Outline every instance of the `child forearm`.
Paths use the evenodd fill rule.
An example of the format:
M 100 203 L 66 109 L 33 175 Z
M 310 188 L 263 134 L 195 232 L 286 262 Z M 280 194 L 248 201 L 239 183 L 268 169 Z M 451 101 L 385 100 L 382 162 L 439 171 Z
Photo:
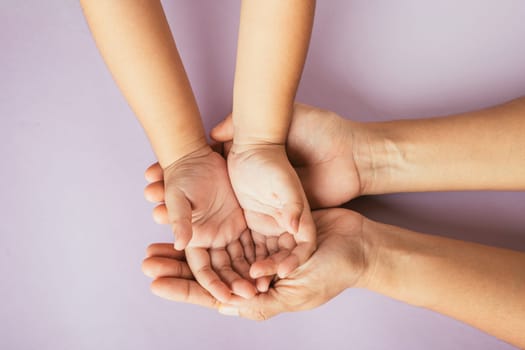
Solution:
M 372 260 L 368 288 L 407 303 L 427 308 L 460 320 L 521 347 L 525 346 L 525 258 L 525 253 L 440 237 L 416 233 L 395 227 L 366 220 L 363 229 L 373 243 L 371 251 Z
M 160 1 L 122 0 L 103 1 L 93 0 L 81 0 L 82 7 L 98 47 L 118 85 L 144 128 L 161 165 L 165 167 L 181 157 L 206 145 L 206 140 L 198 108 L 182 63 L 174 42 L 166 19 Z
M 233 113 L 235 133 L 234 142 L 240 144 L 265 143 L 284 143 L 292 116 L 293 104 L 306 56 L 312 28 L 315 5 L 315 0 L 267 0 L 263 1 L 253 0 L 243 0 L 242 4 L 236 69 L 235 76 Z

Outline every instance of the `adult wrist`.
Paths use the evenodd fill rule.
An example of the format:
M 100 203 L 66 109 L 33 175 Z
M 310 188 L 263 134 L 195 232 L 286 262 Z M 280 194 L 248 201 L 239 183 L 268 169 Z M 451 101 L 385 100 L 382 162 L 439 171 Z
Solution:
M 361 286 L 366 289 L 415 306 L 429 307 L 430 293 L 424 293 L 424 281 L 427 274 L 432 273 L 428 267 L 428 253 L 433 251 L 434 247 L 426 243 L 423 235 L 393 226 L 379 223 L 367 219 L 363 225 L 364 234 L 369 241 L 367 257 L 369 269 L 363 274 Z
M 397 139 L 391 135 L 390 130 L 391 123 L 358 123 L 352 122 L 352 143 L 351 147 L 360 182 L 360 195 L 366 195 L 381 194 L 393 192 L 393 185 L 397 174 L 405 163 L 403 151 Z

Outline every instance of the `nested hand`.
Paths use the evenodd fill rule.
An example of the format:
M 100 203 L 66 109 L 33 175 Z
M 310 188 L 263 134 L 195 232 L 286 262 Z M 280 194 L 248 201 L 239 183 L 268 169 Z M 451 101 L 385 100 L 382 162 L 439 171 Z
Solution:
M 256 289 L 263 292 L 267 290 L 273 275 L 269 274 L 249 276 L 250 266 L 255 263 L 260 263 L 263 267 L 276 265 L 295 248 L 295 242 L 289 234 L 278 237 L 268 237 L 249 230 L 244 219 L 243 212 L 238 203 L 231 187 L 226 169 L 226 162 L 220 155 L 207 148 L 182 159 L 178 163 L 171 166 L 164 172 L 157 162 L 146 170 L 146 177 L 151 183 L 145 188 L 145 195 L 148 200 L 161 203 L 154 209 L 154 218 L 156 222 L 165 224 L 172 223 L 175 233 L 190 233 L 183 239 L 190 242 L 186 245 L 187 260 L 198 281 L 215 296 L 223 301 L 231 295 L 230 291 L 240 296 L 251 297 L 257 292 L 252 285 L 255 278 Z M 181 249 L 180 238 L 175 243 L 177 248 Z
M 217 309 L 222 313 L 260 320 L 269 318 L 283 312 L 299 311 L 313 308 L 326 302 L 347 288 L 362 284 L 366 277 L 368 263 L 362 226 L 364 218 L 358 214 L 342 208 L 312 212 L 317 228 L 317 249 L 308 261 L 285 278 L 277 281 L 266 293 L 259 294 L 251 299 L 233 298 L 226 304 L 219 301 L 198 284 L 184 260 L 184 255 L 171 249 L 170 244 L 154 244 L 149 247 L 143 266 L 144 273 L 154 279 L 151 290 L 159 296 L 173 301 L 186 302 Z
M 228 155 L 228 169 L 232 185 L 240 205 L 243 209 L 248 227 L 255 233 L 268 237 L 279 237 L 279 241 L 289 242 L 293 249 L 286 252 L 282 251 L 278 258 L 254 263 L 250 271 L 252 277 L 256 277 L 278 273 L 279 277 L 284 277 L 307 260 L 315 249 L 316 233 L 309 206 L 298 176 L 289 162 L 283 145 L 238 145 L 234 143 Z
M 305 193 L 312 208 L 324 208 L 338 206 L 362 194 L 365 181 L 365 174 L 360 174 L 355 154 L 360 153 L 365 155 L 369 148 L 366 143 L 366 137 L 361 130 L 360 124 L 343 119 L 334 112 L 296 103 L 294 110 L 286 145 L 286 151 L 289 159 L 300 179 Z M 233 123 L 230 115 L 212 130 L 211 135 L 214 140 L 230 145 L 234 134 Z
M 249 276 L 249 268 L 256 258 L 255 244 L 245 222 L 242 210 L 237 202 L 229 181 L 224 159 L 207 146 L 182 158 L 168 167 L 164 171 L 158 166 L 148 169 L 146 176 L 152 183 L 147 194 L 151 199 L 165 201 L 165 206 L 156 208 L 157 213 L 164 213 L 166 222 L 171 223 L 175 237 L 175 248 L 179 250 L 186 249 L 186 259 L 198 282 L 220 301 L 227 301 L 233 293 L 248 298 L 253 297 L 257 291 L 253 280 Z

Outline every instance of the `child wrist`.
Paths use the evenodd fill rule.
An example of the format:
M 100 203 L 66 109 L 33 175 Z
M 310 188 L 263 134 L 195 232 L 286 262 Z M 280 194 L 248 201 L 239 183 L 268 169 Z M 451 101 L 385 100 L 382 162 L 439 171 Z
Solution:
M 249 143 L 237 143 L 234 141 L 231 148 L 230 152 L 234 154 L 237 153 L 242 153 L 248 151 L 265 151 L 282 152 L 286 153 L 286 149 L 284 144 L 276 143 L 263 142 Z
M 164 171 L 172 167 L 188 158 L 191 158 L 205 156 L 212 152 L 213 152 L 207 141 L 205 137 L 203 137 L 198 139 L 179 146 L 174 151 L 170 152 L 169 157 L 164 157 L 164 159 L 159 159 L 159 162 Z

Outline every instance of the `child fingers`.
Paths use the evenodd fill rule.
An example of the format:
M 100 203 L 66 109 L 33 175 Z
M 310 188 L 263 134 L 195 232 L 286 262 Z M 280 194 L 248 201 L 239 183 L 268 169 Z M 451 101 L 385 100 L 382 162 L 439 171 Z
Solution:
M 255 252 L 255 244 L 253 240 L 252 236 L 248 230 L 247 229 L 240 237 L 240 243 L 242 247 L 243 253 L 243 255 L 249 264 L 253 263 L 255 260 L 256 255 Z
M 267 258 L 262 260 L 257 261 L 251 266 L 250 271 L 250 277 L 257 279 L 264 276 L 272 276 L 276 274 L 280 263 L 284 260 L 290 255 L 290 251 L 286 250 L 281 250 L 271 255 Z
M 257 279 L 256 280 L 256 286 L 257 290 L 261 293 L 264 293 L 268 291 L 269 289 L 269 287 L 273 279 L 273 276 L 264 276 Z
M 298 232 L 299 228 L 299 225 L 304 208 L 303 202 L 293 202 L 291 203 L 287 203 L 282 210 L 282 214 L 280 224 L 281 222 L 282 227 L 287 229 L 287 231 L 294 234 Z
M 280 262 L 277 269 L 277 273 L 280 278 L 284 278 L 288 276 L 292 272 L 301 265 L 307 261 L 312 254 L 315 249 L 315 245 L 314 245 L 309 242 L 304 242 L 298 244 L 291 252 L 289 256 L 288 256 Z
M 245 249 L 242 244 L 240 240 L 235 240 L 226 246 L 226 251 L 229 256 L 229 260 L 231 261 L 231 266 L 235 272 L 236 272 L 245 279 L 251 282 L 253 282 L 249 274 L 250 265 L 247 260 L 245 256 Z M 254 251 L 252 255 L 255 255 Z
M 228 253 L 225 249 L 214 249 L 209 251 L 210 254 L 211 264 L 214 270 L 223 282 L 230 287 L 231 291 L 235 294 L 247 299 L 251 298 L 256 295 L 257 291 L 252 280 L 248 281 L 232 268 L 232 262 Z
M 171 188 L 166 191 L 165 200 L 168 214 L 169 224 L 171 224 L 173 233 L 175 237 L 175 241 L 174 245 L 175 249 L 180 250 L 184 249 L 192 238 L 192 209 L 189 201 L 181 190 L 177 188 Z

